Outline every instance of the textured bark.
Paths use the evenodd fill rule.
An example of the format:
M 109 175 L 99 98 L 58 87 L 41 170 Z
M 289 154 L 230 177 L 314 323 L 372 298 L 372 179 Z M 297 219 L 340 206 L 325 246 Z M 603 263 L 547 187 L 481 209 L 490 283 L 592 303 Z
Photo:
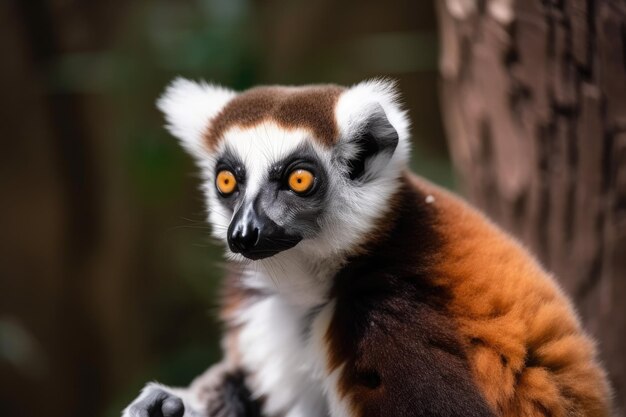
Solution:
M 586 326 L 596 337 L 614 388 L 618 414 L 624 415 L 624 398 L 626 394 L 626 181 L 626 1 L 601 0 L 438 0 L 442 48 L 440 67 L 442 78 L 443 111 L 450 149 L 463 187 L 469 199 L 526 244 L 558 278 L 567 292 L 573 297 Z

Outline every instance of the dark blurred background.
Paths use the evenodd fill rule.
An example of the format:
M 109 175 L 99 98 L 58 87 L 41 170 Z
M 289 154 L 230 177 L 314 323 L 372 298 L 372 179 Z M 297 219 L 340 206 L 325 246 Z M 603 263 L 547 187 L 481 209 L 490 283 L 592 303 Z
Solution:
M 257 84 L 354 83 L 372 76 L 389 76 L 398 80 L 413 124 L 415 171 L 447 187 L 452 185 L 437 96 L 437 46 L 435 8 L 432 1 L 232 0 L 149 1 L 5 0 L 0 3 L 0 139 L 0 414 L 7 416 L 117 416 L 147 380 L 184 385 L 219 357 L 219 328 L 215 307 L 222 273 L 220 248 L 212 243 L 206 226 L 195 167 L 166 131 L 153 103 L 169 80 L 177 75 L 211 80 L 239 90 Z

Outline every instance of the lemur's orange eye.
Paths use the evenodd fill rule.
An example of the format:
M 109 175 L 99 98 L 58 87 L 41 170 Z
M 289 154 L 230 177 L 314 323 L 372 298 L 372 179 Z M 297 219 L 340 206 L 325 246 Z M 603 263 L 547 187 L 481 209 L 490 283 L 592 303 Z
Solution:
M 300 194 L 305 193 L 311 189 L 314 183 L 315 177 L 310 171 L 302 169 L 297 169 L 292 172 L 289 176 L 288 183 L 290 188 L 295 192 Z
M 219 191 L 224 195 L 228 195 L 235 191 L 237 183 L 237 181 L 234 175 L 231 171 L 223 170 L 218 173 L 216 180 L 216 186 Z

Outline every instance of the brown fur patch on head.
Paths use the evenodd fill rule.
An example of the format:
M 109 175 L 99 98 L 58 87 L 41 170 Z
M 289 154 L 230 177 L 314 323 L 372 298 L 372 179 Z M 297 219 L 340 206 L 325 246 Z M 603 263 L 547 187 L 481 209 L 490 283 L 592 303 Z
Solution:
M 214 150 L 226 131 L 233 127 L 249 127 L 264 121 L 272 121 L 286 129 L 305 128 L 312 132 L 315 140 L 326 146 L 336 143 L 338 139 L 338 129 L 334 113 L 336 101 L 345 88 L 335 85 L 318 85 L 314 86 L 294 87 L 271 86 L 253 88 L 240 94 L 230 101 L 213 120 L 205 135 L 206 144 L 210 150 Z

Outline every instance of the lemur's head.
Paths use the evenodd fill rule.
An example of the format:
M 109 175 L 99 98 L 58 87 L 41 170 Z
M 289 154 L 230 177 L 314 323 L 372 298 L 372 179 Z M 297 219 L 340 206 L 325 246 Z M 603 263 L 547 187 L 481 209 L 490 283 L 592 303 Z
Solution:
M 201 170 L 213 234 L 227 243 L 232 259 L 242 260 L 241 256 L 254 260 L 270 257 L 281 252 L 292 253 L 300 251 L 315 259 L 348 253 L 362 243 L 385 211 L 389 200 L 399 187 L 399 178 L 409 155 L 408 122 L 404 111 L 400 109 L 393 84 L 386 81 L 369 81 L 347 88 L 330 85 L 295 87 L 261 87 L 238 93 L 218 86 L 177 79 L 168 88 L 157 104 L 165 114 L 169 129 L 196 160 Z

